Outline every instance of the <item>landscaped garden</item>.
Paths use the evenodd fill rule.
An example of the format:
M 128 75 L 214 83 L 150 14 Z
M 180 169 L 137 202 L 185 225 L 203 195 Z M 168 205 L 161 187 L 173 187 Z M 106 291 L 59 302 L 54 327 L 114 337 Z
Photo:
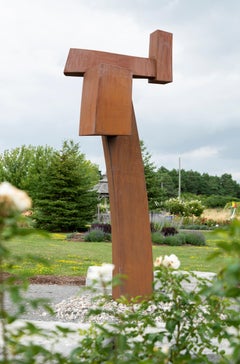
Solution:
M 72 241 L 67 239 L 67 234 L 59 233 L 52 233 L 47 236 L 39 235 L 35 235 L 15 237 L 13 240 L 7 242 L 7 246 L 12 255 L 18 257 L 11 268 L 11 273 L 24 273 L 30 276 L 39 275 L 86 276 L 88 267 L 92 265 L 100 265 L 103 263 L 110 263 L 112 258 L 112 246 L 110 242 L 96 242 Z M 219 237 L 211 231 L 202 232 L 206 239 L 206 246 L 197 246 L 185 245 L 181 246 L 153 245 L 153 254 L 154 260 L 158 255 L 173 254 L 178 256 L 181 262 L 181 270 L 205 271 L 216 272 L 224 261 L 224 256 L 219 257 L 215 260 L 207 260 L 208 256 L 217 250 L 216 244 L 219 240 Z M 44 259 L 40 261 L 36 261 L 36 257 Z
M 151 223 L 153 260 L 159 264 L 153 267 L 155 288 L 151 297 L 136 306 L 139 298 L 130 301 L 123 296 L 114 303 L 109 295 L 100 301 L 99 307 L 91 313 L 94 320 L 102 312 L 104 317 L 113 317 L 113 321 L 106 320 L 100 325 L 91 325 L 89 329 L 77 331 L 76 347 L 68 356 L 53 351 L 51 347 L 34 344 L 36 334 L 51 344 L 51 340 L 64 340 L 70 333 L 68 327 L 57 326 L 54 331 L 41 330 L 31 321 L 13 333 L 10 328 L 30 306 L 35 309 L 44 302 L 26 301 L 24 294 L 30 281 L 36 283 L 84 284 L 88 266 L 99 266 L 103 263 L 112 263 L 111 233 L 108 225 L 106 232 L 98 228 L 99 221 L 95 221 L 98 201 L 96 193 L 93 188 L 99 178 L 97 169 L 86 161 L 74 144 L 65 142 L 61 151 L 57 152 L 47 148 L 24 148 L 5 154 L 0 164 L 0 179 L 9 181 L 17 187 L 27 191 L 33 202 L 32 207 L 28 196 L 24 205 L 17 199 L 22 193 L 5 185 L 0 202 L 0 241 L 1 262 L 0 299 L 1 337 L 3 350 L 0 363 L 9 364 L 15 362 L 27 364 L 38 363 L 101 364 L 146 363 L 212 363 L 205 349 L 217 357 L 220 363 L 239 363 L 240 354 L 239 343 L 239 280 L 239 227 L 237 220 L 240 208 L 237 192 L 225 198 L 225 191 L 220 191 L 222 196 L 208 196 L 186 195 L 181 199 L 176 199 L 176 190 L 163 181 L 168 190 L 159 189 L 155 179 L 146 177 L 150 208 L 158 206 L 156 213 L 172 218 L 166 222 Z M 212 286 L 193 275 L 190 271 L 217 272 L 217 278 Z M 233 350 L 231 357 L 226 356 L 215 341 L 226 340 Z M 185 291 L 182 282 L 197 279 L 199 290 Z M 5 310 L 5 295 L 9 295 L 16 310 L 16 314 Z M 231 225 L 231 204 L 233 200 L 237 200 L 233 225 Z M 217 235 L 216 230 L 220 227 L 226 230 L 224 234 Z M 19 172 L 26 172 L 24 176 L 15 175 L 16 165 Z M 212 207 L 221 204 L 209 214 L 210 201 Z M 27 210 L 28 218 L 20 213 Z M 207 259 L 214 254 L 216 259 Z M 116 306 L 125 310 L 116 311 Z M 21 166 L 22 154 L 25 158 Z M 232 305 L 238 309 L 232 311 Z
M 25 193 L 5 183 L 1 186 L 0 203 L 0 241 L 1 275 L 0 285 L 1 343 L 0 364 L 21 363 L 27 364 L 38 363 L 98 364 L 107 363 L 111 364 L 162 363 L 176 364 L 183 363 L 211 363 L 213 358 L 219 363 L 239 364 L 240 352 L 239 343 L 240 321 L 239 316 L 240 298 L 240 268 L 239 223 L 236 219 L 227 228 L 216 234 L 212 231 L 203 232 L 207 245 L 193 246 L 186 244 L 179 246 L 153 245 L 155 278 L 152 296 L 135 298 L 121 297 L 114 302 L 109 295 L 101 295 L 100 301 L 96 301 L 96 297 L 92 297 L 93 310 L 88 312 L 95 320 L 103 314 L 104 321 L 94 321 L 89 325 L 73 331 L 67 326 L 56 325 L 52 330 L 41 329 L 35 322 L 18 322 L 20 315 L 27 311 L 30 306 L 36 309 L 41 305 L 47 309 L 46 303 L 41 300 L 27 300 L 23 293 L 26 291 L 28 277 L 34 275 L 85 275 L 88 265 L 99 265 L 103 262 L 111 262 L 111 242 L 70 241 L 69 234 L 46 234 L 27 226 L 21 212 L 30 207 L 31 201 Z M 191 273 L 181 272 L 186 270 L 201 270 L 216 271 L 217 275 L 212 282 L 201 279 Z M 67 337 L 70 341 L 73 334 L 75 335 L 75 347 L 67 353 L 54 349 L 54 343 L 62 343 Z M 15 310 L 9 312 L 4 305 L 7 293 L 10 297 Z M 203 257 L 209 254 L 216 255 L 215 265 L 208 265 Z M 183 287 L 183 282 L 190 282 L 195 278 L 197 286 L 189 291 Z M 165 237 L 174 232 L 173 236 L 180 234 L 171 228 L 167 227 L 161 231 Z M 101 273 L 98 278 L 104 289 L 107 283 Z M 222 350 L 221 345 L 222 340 L 228 351 Z M 6 272 L 13 274 L 6 276 Z

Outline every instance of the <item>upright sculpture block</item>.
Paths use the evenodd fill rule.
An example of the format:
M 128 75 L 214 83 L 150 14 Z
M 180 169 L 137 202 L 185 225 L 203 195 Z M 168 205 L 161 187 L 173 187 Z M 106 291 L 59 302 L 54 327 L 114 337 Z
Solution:
M 84 77 L 82 97 L 80 119 L 80 135 L 131 135 L 132 111 L 132 103 L 131 99 L 132 91 L 132 75 L 129 70 L 119 67 L 106 64 L 100 64 L 87 70 Z
M 133 109 L 132 118 L 132 134 L 129 136 L 118 136 L 114 137 L 106 136 L 102 137 L 107 170 L 111 212 L 112 238 L 112 250 L 113 262 L 115 266 L 114 275 L 124 274 L 126 277 L 121 285 L 113 287 L 113 298 L 117 298 L 123 295 L 130 297 L 140 296 L 145 297 L 151 295 L 152 289 L 153 272 L 152 247 L 149 217 L 146 186 L 140 146 L 135 117 Z
M 149 58 L 155 61 L 156 67 L 156 72 L 154 78 L 149 78 L 149 83 L 155 83 L 164 84 L 172 81 L 172 34 L 167 32 L 163 32 L 159 30 L 154 31 L 156 32 L 151 33 L 150 37 L 149 52 Z

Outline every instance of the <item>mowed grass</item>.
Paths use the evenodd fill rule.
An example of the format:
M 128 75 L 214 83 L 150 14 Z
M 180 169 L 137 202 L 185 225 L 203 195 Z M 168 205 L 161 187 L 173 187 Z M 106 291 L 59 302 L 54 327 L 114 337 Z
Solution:
M 66 240 L 66 234 L 50 234 L 48 238 L 38 235 L 34 235 L 22 237 L 18 237 L 6 243 L 13 259 L 11 268 L 3 267 L 3 269 L 15 274 L 27 274 L 28 276 L 43 275 L 74 276 L 86 276 L 87 270 L 89 266 L 112 262 L 112 243 L 103 243 L 75 242 Z M 212 260 L 208 260 L 209 255 L 217 249 L 216 245 L 217 237 L 210 232 L 204 232 L 207 239 L 207 246 L 196 247 L 194 246 L 179 246 L 175 247 L 165 246 L 153 246 L 153 259 L 160 255 L 165 255 L 176 254 L 181 262 L 181 269 L 185 270 L 217 272 L 222 266 L 224 261 L 224 257 Z

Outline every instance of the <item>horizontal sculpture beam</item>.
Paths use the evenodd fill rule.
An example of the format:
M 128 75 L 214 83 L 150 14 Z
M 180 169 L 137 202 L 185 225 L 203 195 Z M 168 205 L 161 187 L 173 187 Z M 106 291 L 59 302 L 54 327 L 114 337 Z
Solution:
M 158 30 L 150 35 L 149 58 L 130 56 L 106 52 L 72 48 L 70 49 L 64 72 L 65 76 L 83 76 L 87 70 L 102 63 L 110 64 L 127 69 L 131 72 L 134 78 L 147 78 L 152 83 L 160 83 L 162 84 L 172 82 L 172 34 Z

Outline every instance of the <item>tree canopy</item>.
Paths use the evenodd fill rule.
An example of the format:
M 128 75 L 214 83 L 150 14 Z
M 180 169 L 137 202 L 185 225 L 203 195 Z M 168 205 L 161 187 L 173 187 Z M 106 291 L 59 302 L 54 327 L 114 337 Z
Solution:
M 24 146 L 3 152 L 0 156 L 0 181 L 8 181 L 18 188 L 27 191 L 33 201 L 34 215 L 39 226 L 50 229 L 76 230 L 91 222 L 97 209 L 96 193 L 92 189 L 99 181 L 100 174 L 97 166 L 86 160 L 85 155 L 81 153 L 79 144 L 75 144 L 71 141 L 64 141 L 60 151 L 48 146 Z M 224 207 L 226 203 L 240 199 L 240 185 L 232 179 L 231 174 L 225 173 L 221 176 L 212 176 L 207 173 L 202 174 L 194 170 L 187 171 L 181 168 L 181 196 L 189 200 L 199 199 L 207 207 Z M 179 173 L 177 169 L 170 170 L 162 166 L 158 168 L 152 161 L 152 157 L 141 140 L 141 146 L 149 207 L 150 212 L 164 207 L 165 201 L 178 196 Z
M 186 198 L 191 195 L 190 199 L 194 199 L 194 195 L 203 202 L 205 206 L 214 207 L 224 207 L 226 203 L 234 199 L 236 200 L 240 199 L 240 186 L 237 182 L 233 180 L 230 174 L 225 173 L 221 176 L 212 176 L 207 173 L 201 173 L 192 170 L 188 171 L 181 169 L 181 194 Z M 163 207 L 165 201 L 178 196 L 179 180 L 179 171 L 176 169 L 169 170 L 165 167 L 157 168 L 155 164 L 151 161 L 151 155 L 147 150 L 143 142 L 141 140 L 141 145 L 144 167 L 149 206 L 149 210 L 154 210 L 159 207 Z
M 97 166 L 86 160 L 84 154 L 81 153 L 79 145 L 75 144 L 71 141 L 64 141 L 61 150 L 55 150 L 49 147 L 25 147 L 17 148 L 11 151 L 7 151 L 1 156 L 0 163 L 0 181 L 6 180 L 21 189 L 26 190 L 29 194 L 33 201 L 34 214 L 33 215 L 36 226 L 51 231 L 70 231 L 77 230 L 92 222 L 93 217 L 97 209 L 97 197 L 93 187 L 99 180 L 99 174 Z

